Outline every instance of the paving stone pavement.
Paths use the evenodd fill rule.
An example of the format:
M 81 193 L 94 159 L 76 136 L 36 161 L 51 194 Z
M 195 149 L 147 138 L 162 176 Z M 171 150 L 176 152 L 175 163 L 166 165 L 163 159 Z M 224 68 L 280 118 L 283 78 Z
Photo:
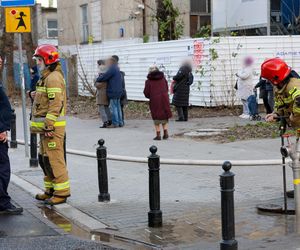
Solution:
M 71 181 L 71 189 L 72 195 L 68 202 L 88 214 L 109 225 L 114 232 L 136 239 L 159 245 L 172 249 L 217 249 L 220 238 L 220 202 L 219 175 L 222 171 L 221 167 L 173 166 L 161 165 L 161 208 L 163 212 L 164 226 L 161 230 L 155 230 L 147 227 L 148 197 L 148 170 L 146 164 L 142 164 L 108 161 L 109 183 L 109 190 L 112 201 L 108 203 L 99 203 L 97 199 L 99 191 L 98 187 L 96 159 L 84 158 L 76 156 L 68 156 L 68 165 Z M 292 217 L 258 215 L 255 210 L 255 205 L 263 201 L 280 198 L 282 194 L 282 170 L 280 166 L 238 167 L 233 166 L 232 170 L 235 174 L 236 189 L 235 196 L 237 211 L 237 237 L 242 246 L 238 249 L 283 249 L 274 247 L 279 242 L 285 242 L 289 248 L 294 250 L 299 242 L 291 230 L 284 230 L 288 227 L 293 227 Z M 95 143 L 98 138 L 105 138 L 109 154 L 115 154 L 144 157 L 149 155 L 149 146 L 153 144 L 152 137 L 152 121 L 127 121 L 125 128 L 113 130 L 102 130 L 98 128 L 98 120 L 82 120 L 72 117 L 68 121 L 68 147 L 88 151 L 95 151 Z M 222 144 L 173 138 L 168 141 L 157 142 L 158 152 L 162 157 L 173 158 L 194 159 L 279 159 L 280 139 L 255 140 Z M 10 151 L 14 173 L 37 186 L 42 188 L 42 171 L 38 169 L 29 169 L 28 160 L 24 158 L 24 147 Z M 186 124 L 171 123 L 171 133 L 192 130 L 198 128 L 224 127 L 235 124 L 245 124 L 249 122 L 231 117 L 198 119 Z M 288 167 L 287 173 L 289 188 L 292 188 L 292 173 Z
M 68 156 L 69 171 L 71 176 L 72 196 L 69 200 L 70 204 L 98 219 L 111 227 L 112 231 L 130 238 L 168 247 L 178 247 L 177 244 L 183 248 L 187 245 L 192 249 L 216 249 L 220 236 L 220 201 L 219 180 L 220 168 L 214 167 L 197 167 L 161 166 L 161 208 L 163 212 L 164 224 L 164 230 L 156 231 L 147 227 L 147 214 L 149 210 L 148 199 L 148 173 L 146 165 L 123 163 L 109 162 L 109 189 L 112 199 L 111 203 L 101 203 L 97 202 L 98 190 L 98 185 L 95 159 L 85 159 L 75 156 Z M 282 195 L 281 178 L 281 167 L 237 167 L 233 169 L 236 176 L 236 204 L 238 208 L 246 203 L 252 208 L 251 213 L 255 214 L 254 208 L 256 204 L 268 199 L 278 198 Z M 42 171 L 38 169 L 29 169 L 28 166 L 19 168 L 21 162 L 24 162 L 23 150 L 21 146 L 19 149 L 11 151 L 12 164 L 14 168 L 14 173 L 32 183 L 42 188 Z M 247 224 L 253 220 L 241 212 L 242 223 Z M 270 238 L 276 234 L 272 230 L 273 234 L 264 233 L 262 237 Z M 253 224 L 248 231 L 244 230 L 247 234 L 255 232 Z M 200 240 L 202 248 L 197 248 Z M 189 237 L 184 234 L 187 230 Z M 255 222 L 262 219 L 255 218 Z M 186 237 L 178 237 L 183 234 Z M 291 174 L 289 170 L 289 179 Z

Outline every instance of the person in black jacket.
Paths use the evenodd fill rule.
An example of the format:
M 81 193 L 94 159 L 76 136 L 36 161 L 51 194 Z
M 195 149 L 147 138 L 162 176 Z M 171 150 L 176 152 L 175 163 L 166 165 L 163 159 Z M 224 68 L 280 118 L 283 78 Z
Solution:
M 31 68 L 30 69 L 31 76 L 30 91 L 29 89 L 28 94 L 30 98 L 32 103 L 33 103 L 36 92 L 36 85 L 40 78 L 39 71 L 38 73 L 38 68 L 39 67 L 35 66 Z
M 126 87 L 125 82 L 125 72 L 120 70 L 121 75 L 122 79 L 122 83 L 123 91 L 120 101 L 121 107 L 122 116 L 123 120 L 123 125 L 125 124 L 124 119 L 125 119 L 124 114 L 124 108 L 128 103 Z M 116 61 L 119 66 L 119 57 L 117 55 L 113 55 L 112 58 L 114 58 Z
M 10 163 L 8 155 L 8 144 L 7 139 L 8 141 L 7 133 L 10 129 L 10 123 L 12 114 L 12 110 L 7 96 L 4 91 L 2 83 L 0 81 L 0 214 L 20 214 L 23 212 L 23 208 L 18 208 L 13 205 L 7 191 L 10 179 L 11 170 L 10 169 Z M 2 66 L 2 60 L 0 57 L 0 69 Z
M 193 79 L 192 68 L 189 62 L 184 62 L 177 73 L 173 78 L 175 82 L 173 90 L 174 94 L 173 97 L 172 104 L 176 107 L 178 115 L 178 119 L 175 121 L 188 121 L 188 111 L 189 101 L 190 87 L 193 83 Z
M 259 88 L 260 89 L 260 93 L 259 97 L 263 99 L 263 103 L 267 114 L 271 114 L 273 112 L 274 106 L 274 102 L 273 87 L 270 82 L 267 81 L 267 80 L 260 77 L 260 79 L 258 83 L 256 84 L 255 88 Z

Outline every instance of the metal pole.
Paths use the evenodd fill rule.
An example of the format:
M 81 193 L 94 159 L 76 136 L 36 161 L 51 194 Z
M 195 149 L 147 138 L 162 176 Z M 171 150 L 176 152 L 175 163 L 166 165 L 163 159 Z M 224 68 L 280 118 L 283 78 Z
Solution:
M 19 55 L 20 71 L 21 89 L 22 99 L 22 103 L 23 121 L 24 136 L 25 146 L 25 156 L 28 157 L 29 157 L 28 135 L 27 119 L 26 110 L 26 104 L 25 85 L 24 75 L 23 58 L 22 40 L 22 36 L 20 32 L 18 35 L 19 41 Z
M 299 138 L 297 138 L 296 147 L 296 151 L 293 157 L 292 156 L 293 162 L 292 160 L 293 178 L 294 190 L 295 208 L 295 213 L 297 218 L 299 218 L 300 214 L 300 161 L 299 163 L 300 149 Z
M 15 111 L 16 110 L 12 109 L 12 113 L 11 126 L 10 124 L 11 128 L 11 136 L 10 147 L 13 148 L 17 148 L 17 143 L 18 145 L 16 137 L 16 116 Z
M 287 196 L 286 179 L 286 161 L 284 156 L 282 154 L 282 163 L 283 179 L 283 183 L 284 201 L 284 212 L 287 213 Z M 280 125 L 280 130 L 281 142 L 281 146 L 284 147 L 284 136 L 283 136 L 286 130 L 286 122 L 285 118 L 281 118 Z
M 150 210 L 148 213 L 148 226 L 151 227 L 161 227 L 162 225 L 162 212 L 160 209 L 160 179 L 159 175 L 160 165 L 160 157 L 156 154 L 157 152 L 157 147 L 153 146 L 150 149 L 151 154 L 148 158 L 149 174 L 149 196 Z
M 98 172 L 98 180 L 99 190 L 100 194 L 98 196 L 98 200 L 99 202 L 110 201 L 110 195 L 108 192 L 108 182 L 107 163 L 107 151 L 105 146 L 104 145 L 105 141 L 102 139 L 98 141 L 99 146 L 97 149 Z
M 37 134 L 33 133 L 31 133 L 30 136 L 30 167 L 38 167 L 38 163 L 37 146 Z
M 271 4 L 270 0 L 268 0 L 267 3 L 267 13 L 268 17 L 267 24 L 267 36 L 270 36 L 271 34 Z
M 222 167 L 224 171 L 220 176 L 221 196 L 221 202 L 222 224 L 222 240 L 220 243 L 220 250 L 238 250 L 238 243 L 235 239 L 235 230 L 234 207 L 234 178 L 235 174 L 230 171 L 232 164 L 228 161 L 224 162 Z

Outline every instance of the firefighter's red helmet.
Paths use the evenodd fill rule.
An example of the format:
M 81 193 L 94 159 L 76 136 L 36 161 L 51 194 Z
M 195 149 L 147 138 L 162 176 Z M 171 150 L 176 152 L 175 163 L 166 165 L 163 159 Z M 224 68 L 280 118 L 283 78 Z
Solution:
M 58 51 L 56 47 L 52 45 L 49 45 L 45 44 L 47 45 L 41 45 L 36 48 L 34 55 L 34 57 L 39 57 L 43 58 L 44 61 L 46 65 L 50 65 L 52 64 L 60 61 L 59 59 L 59 55 Z
M 277 85 L 279 84 L 287 78 L 291 71 L 291 69 L 286 63 L 286 62 L 279 58 L 273 58 L 266 60 L 261 66 L 261 77 L 266 79 L 270 81 L 272 84 Z

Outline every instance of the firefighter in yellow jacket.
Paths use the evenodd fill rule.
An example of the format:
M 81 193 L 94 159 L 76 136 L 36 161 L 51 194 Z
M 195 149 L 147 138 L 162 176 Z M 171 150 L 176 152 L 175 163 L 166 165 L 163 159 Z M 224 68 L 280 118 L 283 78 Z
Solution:
M 269 122 L 273 122 L 279 117 L 285 117 L 287 123 L 297 131 L 300 132 L 300 80 L 298 74 L 291 69 L 282 59 L 278 58 L 272 58 L 264 62 L 261 67 L 261 76 L 271 82 L 274 86 L 275 105 L 273 113 L 266 116 L 266 120 Z
M 61 66 L 59 60 L 59 55 L 57 49 L 51 45 L 41 45 L 36 50 L 34 56 L 41 73 L 41 77 L 36 86 L 36 91 L 32 111 L 32 116 L 30 124 L 31 132 L 40 134 L 40 142 L 39 163 L 45 175 L 44 180 L 45 192 L 42 194 L 37 194 L 35 199 L 44 201 L 48 205 L 54 205 L 64 203 L 70 195 L 70 186 L 68 174 L 64 157 L 64 151 L 63 147 L 66 122 L 65 118 L 66 102 L 66 89 L 65 82 Z

